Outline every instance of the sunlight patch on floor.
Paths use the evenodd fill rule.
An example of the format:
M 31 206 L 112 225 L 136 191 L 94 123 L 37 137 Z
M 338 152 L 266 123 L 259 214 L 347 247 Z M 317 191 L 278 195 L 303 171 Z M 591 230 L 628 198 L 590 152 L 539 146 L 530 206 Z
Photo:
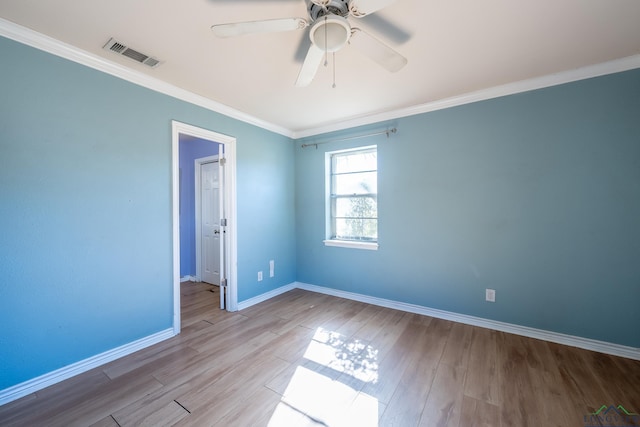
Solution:
M 304 354 L 304 360 L 312 362 L 296 368 L 278 405 L 269 422 L 269 427 L 288 426 L 327 426 L 334 427 L 351 426 L 378 427 L 379 406 L 377 399 L 359 391 L 365 383 L 378 382 L 378 372 L 377 351 L 363 342 L 356 340 L 347 340 L 339 334 L 319 328 L 312 339 Z M 339 382 L 344 374 L 352 378 L 344 380 L 350 385 Z M 326 373 L 338 373 L 337 379 L 331 379 Z M 321 373 L 329 367 L 331 372 Z
M 305 353 L 304 358 L 319 364 L 349 375 L 363 382 L 377 382 L 378 376 L 378 371 L 377 350 L 356 339 L 352 340 L 346 340 L 339 333 L 327 331 L 319 327 Z

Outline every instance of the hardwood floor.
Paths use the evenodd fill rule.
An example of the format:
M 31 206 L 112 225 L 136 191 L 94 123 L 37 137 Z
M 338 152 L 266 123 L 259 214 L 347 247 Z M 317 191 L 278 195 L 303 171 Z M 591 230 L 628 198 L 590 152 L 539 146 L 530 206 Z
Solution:
M 217 288 L 199 282 L 182 286 L 182 333 L 178 336 L 0 407 L 1 426 L 209 426 L 576 426 L 607 425 L 590 415 L 604 406 L 622 407 L 631 413 L 640 413 L 640 362 L 475 327 L 295 289 L 238 313 L 219 311 Z M 618 416 L 616 426 L 640 425 L 640 416 Z M 602 409 L 609 417 L 609 424 L 620 409 Z

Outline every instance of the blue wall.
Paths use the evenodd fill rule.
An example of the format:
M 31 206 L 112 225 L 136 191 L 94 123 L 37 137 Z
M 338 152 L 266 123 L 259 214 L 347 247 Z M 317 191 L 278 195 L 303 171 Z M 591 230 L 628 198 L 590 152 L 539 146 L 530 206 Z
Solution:
M 211 141 L 204 140 L 186 135 L 180 135 L 179 142 L 180 196 L 180 277 L 191 276 L 196 276 L 195 205 L 195 168 L 194 163 L 195 159 L 217 155 L 219 150 L 219 144 Z
M 397 125 L 398 133 L 387 141 L 384 136 L 322 145 L 315 148 L 296 148 L 296 179 L 297 281 L 383 298 L 636 347 L 640 347 L 640 95 L 640 69 L 420 115 L 341 133 L 352 136 Z M 324 152 L 378 143 L 379 179 L 379 251 L 324 247 Z M 497 290 L 497 303 L 484 302 L 485 287 Z M 313 138 L 325 140 L 338 134 Z
M 237 188 L 239 301 L 295 281 L 294 178 L 294 146 L 290 139 L 136 85 L 0 37 L 3 60 L 0 69 L 0 286 L 0 390 L 172 327 L 171 119 L 237 137 Z M 268 264 L 268 259 L 276 259 L 276 278 L 257 283 L 256 272 Z
M 243 161 L 238 168 L 238 175 L 244 178 L 238 181 L 237 192 L 243 195 L 250 201 L 252 208 L 243 210 L 238 218 L 239 228 L 239 239 L 244 248 L 261 248 L 261 250 L 246 250 L 238 260 L 238 280 L 243 286 L 238 286 L 238 301 L 242 301 L 295 281 L 296 256 L 295 235 L 295 152 L 293 144 L 255 144 L 249 149 L 239 149 L 238 157 L 242 157 Z M 275 278 L 269 278 L 269 260 L 275 260 Z M 263 271 L 263 281 L 257 282 L 257 271 Z

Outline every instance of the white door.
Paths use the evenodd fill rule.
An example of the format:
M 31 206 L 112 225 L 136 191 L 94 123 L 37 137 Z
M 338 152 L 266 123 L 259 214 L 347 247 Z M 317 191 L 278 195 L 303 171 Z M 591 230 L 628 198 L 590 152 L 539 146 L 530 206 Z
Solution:
M 201 164 L 200 184 L 201 216 L 200 214 L 201 224 L 201 251 L 202 281 L 216 285 L 220 285 L 220 251 L 221 245 L 220 234 L 221 230 L 220 225 L 220 193 L 219 168 L 218 161 Z

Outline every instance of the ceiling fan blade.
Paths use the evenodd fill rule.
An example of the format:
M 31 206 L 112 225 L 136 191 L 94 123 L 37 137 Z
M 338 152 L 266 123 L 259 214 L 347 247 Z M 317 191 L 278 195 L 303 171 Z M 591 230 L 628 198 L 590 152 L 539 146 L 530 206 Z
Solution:
M 250 34 L 266 33 L 288 31 L 302 29 L 306 28 L 309 24 L 305 19 L 299 18 L 284 18 L 279 19 L 233 23 L 212 25 L 211 29 L 216 36 L 223 38 L 239 36 Z
M 366 56 L 376 62 L 384 68 L 391 72 L 396 72 L 403 68 L 408 62 L 406 58 L 396 51 L 383 43 L 369 34 L 357 28 L 353 28 L 353 32 L 349 44 L 357 49 Z
M 389 5 L 395 2 L 397 0 L 352 0 L 350 3 L 349 8 L 352 15 L 357 18 L 365 16 L 384 8 Z
M 313 80 L 325 54 L 325 52 L 313 44 L 311 44 L 304 61 L 295 84 L 298 87 L 308 86 Z
M 297 47 L 294 55 L 294 59 L 298 64 L 302 64 L 308 52 L 310 44 L 312 44 L 310 39 L 306 33 L 301 37 Z
M 360 19 L 367 24 L 369 27 L 375 29 L 377 33 L 384 35 L 385 39 L 391 40 L 398 45 L 405 43 L 412 37 L 412 34 L 391 20 L 386 18 L 381 14 L 370 14 Z

